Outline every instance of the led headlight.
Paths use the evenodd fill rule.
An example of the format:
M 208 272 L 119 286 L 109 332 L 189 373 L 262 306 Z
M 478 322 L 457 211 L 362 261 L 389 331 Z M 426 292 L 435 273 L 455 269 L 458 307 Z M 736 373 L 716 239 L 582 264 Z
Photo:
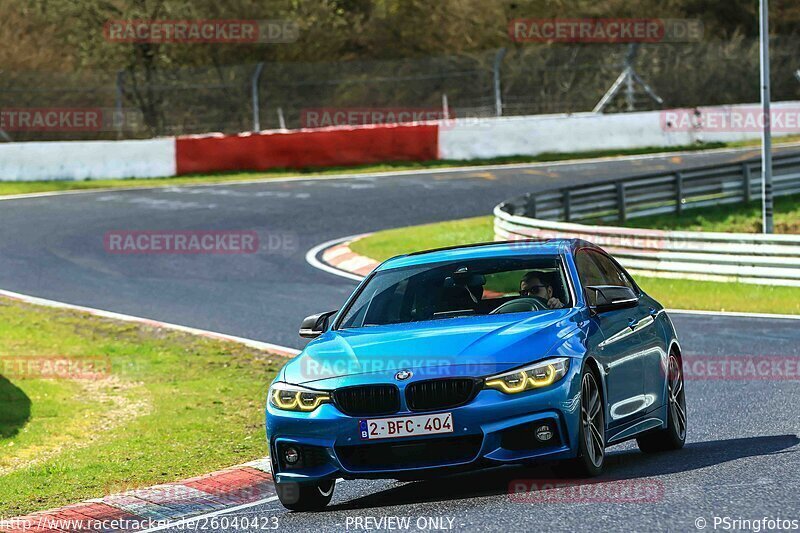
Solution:
M 316 391 L 293 385 L 280 382 L 273 384 L 270 390 L 269 397 L 270 404 L 279 409 L 293 411 L 309 412 L 314 410 L 321 404 L 330 402 L 331 398 L 329 392 Z
M 485 387 L 497 390 L 507 394 L 513 394 L 548 386 L 563 378 L 567 373 L 569 366 L 569 358 L 553 358 L 522 368 L 509 372 L 489 377 L 485 380 Z

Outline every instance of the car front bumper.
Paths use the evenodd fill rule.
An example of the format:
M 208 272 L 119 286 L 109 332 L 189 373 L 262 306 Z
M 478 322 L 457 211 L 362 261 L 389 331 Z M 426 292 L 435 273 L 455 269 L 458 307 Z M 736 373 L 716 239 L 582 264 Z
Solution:
M 423 479 L 451 469 L 472 468 L 502 464 L 525 463 L 542 459 L 564 459 L 576 457 L 580 401 L 580 364 L 572 364 L 565 378 L 548 388 L 511 395 L 488 389 L 481 390 L 468 404 L 455 408 L 422 413 L 406 411 L 395 413 L 391 417 L 453 413 L 453 433 L 372 440 L 362 440 L 358 420 L 383 417 L 354 417 L 343 414 L 333 404 L 324 404 L 311 413 L 302 413 L 279 410 L 268 403 L 266 411 L 266 427 L 275 481 L 279 483 L 296 482 L 315 482 L 323 479 L 340 478 L 352 479 L 361 478 Z M 300 451 L 302 457 L 299 466 L 289 467 L 281 459 L 280 453 L 289 445 Z M 544 424 L 549 425 L 554 436 L 546 442 L 539 442 L 533 438 L 533 431 Z

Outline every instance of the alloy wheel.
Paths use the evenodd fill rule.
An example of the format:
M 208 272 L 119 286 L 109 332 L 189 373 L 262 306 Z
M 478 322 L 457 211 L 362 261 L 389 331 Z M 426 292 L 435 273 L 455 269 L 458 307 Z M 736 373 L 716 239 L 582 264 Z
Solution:
M 680 440 L 685 438 L 687 423 L 685 394 L 684 392 L 683 379 L 680 366 L 677 360 L 674 356 L 670 356 L 669 365 L 669 373 L 670 377 L 668 386 L 669 402 L 672 418 L 677 435 Z
M 581 404 L 583 431 L 587 456 L 595 467 L 600 467 L 604 457 L 604 424 L 602 404 L 597 383 L 592 373 L 588 373 L 583 376 L 582 385 Z

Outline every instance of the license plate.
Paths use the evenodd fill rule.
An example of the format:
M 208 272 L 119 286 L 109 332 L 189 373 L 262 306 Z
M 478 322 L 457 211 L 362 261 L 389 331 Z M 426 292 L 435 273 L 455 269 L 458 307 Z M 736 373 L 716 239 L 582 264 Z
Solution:
M 359 421 L 359 425 L 361 438 L 365 440 L 393 438 L 446 433 L 453 433 L 452 412 L 432 415 L 423 415 L 374 419 L 363 419 Z

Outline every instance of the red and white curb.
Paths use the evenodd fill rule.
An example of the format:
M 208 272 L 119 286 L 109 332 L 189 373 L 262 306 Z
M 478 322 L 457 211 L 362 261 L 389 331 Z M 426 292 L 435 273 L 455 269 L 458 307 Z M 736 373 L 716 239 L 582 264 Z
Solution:
M 352 251 L 349 246 L 353 241 L 349 241 L 330 248 L 325 251 L 322 256 L 322 260 L 326 263 L 334 267 L 363 277 L 367 275 L 371 272 L 379 265 L 378 261 L 368 257 L 360 255 Z
M 164 529 L 214 515 L 276 500 L 276 493 L 268 458 L 178 482 L 128 491 L 82 502 L 64 507 L 0 521 L 0 531 L 7 533 L 39 533 L 85 531 L 137 531 L 141 533 Z
M 355 241 L 367 237 L 372 234 L 361 234 L 340 238 L 322 243 L 309 250 L 306 255 L 306 260 L 311 266 L 338 276 L 356 281 L 360 281 L 381 263 L 369 257 L 360 255 L 352 251 L 349 246 Z

